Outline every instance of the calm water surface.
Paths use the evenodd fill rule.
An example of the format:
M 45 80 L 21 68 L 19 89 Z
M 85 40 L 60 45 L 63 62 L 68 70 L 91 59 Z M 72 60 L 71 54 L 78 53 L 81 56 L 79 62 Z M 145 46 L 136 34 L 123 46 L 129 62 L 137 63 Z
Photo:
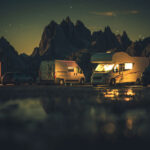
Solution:
M 53 149 L 59 149 L 60 145 L 66 145 L 67 140 L 71 143 L 76 141 L 77 143 L 83 141 L 82 143 L 87 142 L 94 145 L 100 142 L 104 145 L 106 143 L 114 143 L 117 145 L 123 141 L 129 143 L 133 140 L 136 144 L 139 141 L 149 141 L 150 135 L 150 129 L 149 131 L 150 123 L 150 89 L 148 88 L 127 86 L 129 87 L 107 88 L 109 87 L 83 88 L 79 88 L 69 87 L 61 92 L 61 88 L 55 89 L 52 93 L 50 87 L 46 94 L 42 94 L 36 97 L 30 95 L 31 93 L 25 98 L 10 98 L 6 101 L 5 97 L 1 97 L 0 112 L 0 141 L 3 143 L 9 143 L 8 148 L 12 145 L 22 149 L 47 149 L 50 147 Z M 38 93 L 45 91 L 38 90 Z M 26 147 L 22 147 L 25 143 Z M 57 144 L 58 142 L 62 144 Z

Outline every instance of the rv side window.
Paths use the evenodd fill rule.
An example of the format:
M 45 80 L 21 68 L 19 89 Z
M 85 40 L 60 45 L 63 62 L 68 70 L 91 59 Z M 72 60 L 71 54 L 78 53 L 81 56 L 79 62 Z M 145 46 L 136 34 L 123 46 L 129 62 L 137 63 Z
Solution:
M 77 73 L 83 74 L 82 73 L 82 72 L 81 68 L 77 67 Z
M 79 73 L 82 74 L 83 72 L 80 67 L 79 69 Z
M 125 63 L 124 66 L 124 70 L 129 70 L 133 69 L 133 63 Z
M 68 67 L 68 72 L 74 72 L 74 68 L 72 67 Z

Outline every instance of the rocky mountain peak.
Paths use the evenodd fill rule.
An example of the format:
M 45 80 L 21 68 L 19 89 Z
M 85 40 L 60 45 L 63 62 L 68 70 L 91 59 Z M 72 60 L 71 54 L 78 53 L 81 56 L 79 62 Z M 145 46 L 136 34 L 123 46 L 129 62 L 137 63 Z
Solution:
M 82 21 L 78 20 L 77 21 L 75 26 L 78 26 L 85 27 L 85 26 Z
M 1 48 L 4 47 L 11 45 L 9 43 L 5 38 L 6 37 L 1 37 L 0 40 L 0 44 Z
M 104 33 L 108 33 L 108 34 L 112 33 L 111 29 L 108 25 L 106 28 L 105 26 Z
M 65 20 L 67 24 L 68 23 L 72 23 L 72 22 L 69 16 L 67 16 Z

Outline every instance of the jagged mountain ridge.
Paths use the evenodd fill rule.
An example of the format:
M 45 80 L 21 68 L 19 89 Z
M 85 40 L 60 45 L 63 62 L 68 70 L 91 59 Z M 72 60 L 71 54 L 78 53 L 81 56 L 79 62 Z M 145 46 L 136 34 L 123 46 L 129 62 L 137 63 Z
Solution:
M 1 59 L 0 57 L 4 70 L 5 71 L 9 72 L 13 71 L 24 70 L 26 69 L 24 63 L 19 56 L 17 52 L 9 43 L 4 37 L 1 37 L 0 40 L 0 53 Z
M 33 56 L 39 56 L 51 59 L 52 58 L 62 58 L 66 56 L 66 54 L 68 55 L 72 53 L 72 52 L 76 52 L 79 49 L 88 48 L 90 44 L 91 39 L 91 35 L 90 30 L 87 29 L 81 21 L 77 21 L 76 25 L 74 25 L 71 21 L 69 17 L 67 19 L 62 21 L 61 24 L 57 24 L 55 21 L 51 21 L 51 23 L 47 26 L 45 28 L 43 32 L 41 40 L 39 45 L 39 49 L 33 52 L 32 55 Z
M 4 37 L 1 37 L 0 40 L 0 60 L 2 67 L 1 71 L 2 75 L 6 72 L 23 72 L 31 74 L 33 73 L 32 70 L 33 69 L 31 64 L 32 60 L 33 59 L 29 56 L 25 54 L 23 54 L 19 55 L 17 51 L 14 48 Z
M 58 25 L 55 21 L 51 21 L 49 25 L 46 26 L 43 32 L 40 43 L 39 44 L 39 48 L 33 51 L 32 56 L 40 56 L 44 59 L 45 58 L 46 59 L 63 58 L 72 54 L 73 53 L 78 51 L 82 49 L 88 49 L 92 52 L 102 52 L 106 51 L 110 49 L 120 49 L 124 50 L 132 43 L 125 32 L 123 32 L 123 35 L 120 35 L 120 40 L 118 40 L 117 36 L 111 31 L 110 27 L 106 27 L 104 31 L 105 32 L 100 31 L 91 33 L 90 31 L 81 21 L 77 20 L 76 24 L 73 24 L 70 18 L 68 17 L 64 20 L 59 24 Z

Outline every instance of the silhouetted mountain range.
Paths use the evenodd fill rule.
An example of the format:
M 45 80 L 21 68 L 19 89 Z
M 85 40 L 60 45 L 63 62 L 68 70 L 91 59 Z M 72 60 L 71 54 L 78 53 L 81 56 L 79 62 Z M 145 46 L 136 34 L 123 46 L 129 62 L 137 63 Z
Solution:
M 69 17 L 67 17 L 65 21 L 64 19 L 60 24 L 58 24 L 54 21 L 50 21 L 52 22 L 47 26 L 45 28 L 43 32 L 41 40 L 39 45 L 39 49 L 35 49 L 33 53 L 32 52 L 32 56 L 40 56 L 44 59 L 48 59 L 61 58 L 61 59 L 66 57 L 66 55 L 69 55 L 73 52 L 75 52 L 81 49 L 84 49 L 89 47 L 91 42 L 91 34 L 90 32 L 84 25 L 81 21 L 77 21 L 75 25 L 72 23 Z
M 64 20 L 59 24 L 58 25 L 55 21 L 51 21 L 49 25 L 46 26 L 43 32 L 41 40 L 38 48 L 35 49 L 32 54 L 33 57 L 41 56 L 44 59 L 64 58 L 72 53 L 79 51 L 82 49 L 88 49 L 90 53 L 91 51 L 92 53 L 97 52 L 104 52 L 111 49 L 119 50 L 123 50 L 124 51 L 130 46 L 132 42 L 128 37 L 127 33 L 124 31 L 122 35 L 116 35 L 111 31 L 110 27 L 106 27 L 104 31 L 98 31 L 91 34 L 90 30 L 87 28 L 85 26 L 82 22 L 78 20 L 75 25 L 74 25 L 69 17 L 68 17 Z
M 116 35 L 112 32 L 110 27 L 108 25 L 103 31 L 99 31 L 91 33 L 89 29 L 79 20 L 74 24 L 69 17 L 68 17 L 59 24 L 58 25 L 55 21 L 51 21 L 44 29 L 39 46 L 35 48 L 30 57 L 24 54 L 18 55 L 17 51 L 8 43 L 6 39 L 2 37 L 0 40 L 0 54 L 2 62 L 3 60 L 3 64 L 7 64 L 7 71 L 22 70 L 31 70 L 37 72 L 41 60 L 49 59 L 47 60 L 56 59 L 71 59 L 76 60 L 83 70 L 88 74 L 87 70 L 91 70 L 90 58 L 91 54 L 98 52 L 105 52 L 109 50 L 112 51 L 125 51 L 133 56 L 150 56 L 150 37 L 143 40 L 140 40 L 135 42 L 131 41 L 126 32 L 124 31 L 122 35 Z
M 26 70 L 27 68 L 25 67 L 27 67 L 19 56 L 17 52 L 9 43 L 4 37 L 1 37 L 0 40 L 0 58 L 3 64 L 2 64 L 5 69 L 4 71 L 10 72 L 11 71 Z

